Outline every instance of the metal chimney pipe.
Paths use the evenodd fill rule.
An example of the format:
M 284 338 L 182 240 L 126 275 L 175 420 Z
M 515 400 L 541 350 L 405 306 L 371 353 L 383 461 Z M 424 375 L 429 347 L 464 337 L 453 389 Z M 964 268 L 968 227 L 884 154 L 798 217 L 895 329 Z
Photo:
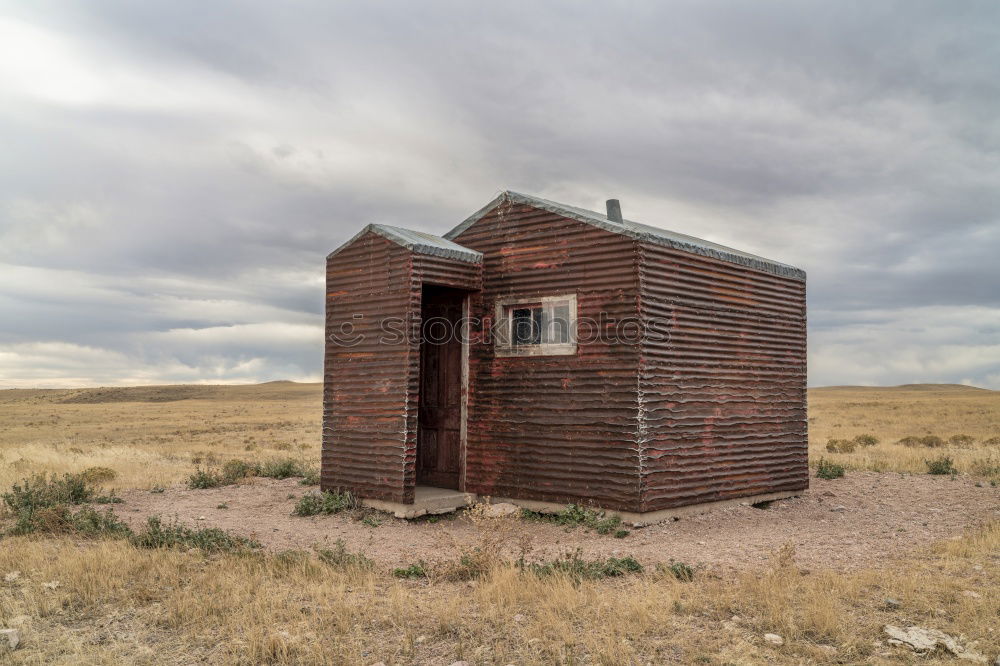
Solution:
M 607 217 L 609 221 L 619 224 L 623 224 L 623 220 L 620 203 L 618 199 L 610 199 L 606 201 Z

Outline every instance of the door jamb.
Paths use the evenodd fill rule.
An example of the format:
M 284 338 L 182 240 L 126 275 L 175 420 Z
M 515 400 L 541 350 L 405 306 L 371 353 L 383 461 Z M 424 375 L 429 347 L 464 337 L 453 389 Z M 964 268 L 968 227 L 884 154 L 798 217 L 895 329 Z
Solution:
M 467 425 L 469 382 L 469 332 L 470 292 L 466 292 L 463 297 L 461 328 L 461 390 L 459 459 L 459 491 L 466 492 Z

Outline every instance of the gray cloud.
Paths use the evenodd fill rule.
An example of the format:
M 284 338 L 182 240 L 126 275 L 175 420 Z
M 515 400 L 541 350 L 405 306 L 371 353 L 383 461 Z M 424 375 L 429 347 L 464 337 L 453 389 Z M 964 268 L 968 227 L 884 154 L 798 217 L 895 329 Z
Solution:
M 992 2 L 855 4 L 818 2 L 516 3 L 490 7 L 458 2 L 367 4 L 231 2 L 211 3 L 0 3 L 0 367 L 0 386 L 317 378 L 321 367 L 322 257 L 370 221 L 443 232 L 506 186 L 597 209 L 612 194 L 623 199 L 626 216 L 799 264 L 810 273 L 811 384 L 964 381 L 1000 388 L 999 322 L 1000 172 L 1000 8 Z

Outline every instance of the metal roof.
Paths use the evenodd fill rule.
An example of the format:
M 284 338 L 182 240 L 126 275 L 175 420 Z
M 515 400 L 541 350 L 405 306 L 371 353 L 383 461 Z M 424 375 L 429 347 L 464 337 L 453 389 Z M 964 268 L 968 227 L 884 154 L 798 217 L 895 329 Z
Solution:
M 430 234 L 382 224 L 369 224 L 360 232 L 331 253 L 327 257 L 336 255 L 340 251 L 368 232 L 372 232 L 416 253 L 442 257 L 477 264 L 482 262 L 482 253 L 463 246 L 444 238 Z
M 624 235 L 642 241 L 654 243 L 679 250 L 719 259 L 778 275 L 805 280 L 806 272 L 789 265 L 683 234 L 652 226 L 627 220 L 620 224 L 609 220 L 604 214 L 555 202 L 538 197 L 506 190 L 459 225 L 444 235 L 444 239 L 453 239 L 504 201 L 528 205 L 596 226 L 607 231 Z

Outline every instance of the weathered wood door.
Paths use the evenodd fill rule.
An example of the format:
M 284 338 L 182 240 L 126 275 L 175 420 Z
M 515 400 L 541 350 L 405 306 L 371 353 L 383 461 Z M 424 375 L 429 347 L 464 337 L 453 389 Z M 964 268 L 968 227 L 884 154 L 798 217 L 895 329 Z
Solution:
M 426 286 L 423 291 L 420 386 L 417 445 L 417 483 L 436 487 L 459 489 L 461 460 L 462 344 L 458 329 L 462 316 L 465 293 L 457 290 Z

